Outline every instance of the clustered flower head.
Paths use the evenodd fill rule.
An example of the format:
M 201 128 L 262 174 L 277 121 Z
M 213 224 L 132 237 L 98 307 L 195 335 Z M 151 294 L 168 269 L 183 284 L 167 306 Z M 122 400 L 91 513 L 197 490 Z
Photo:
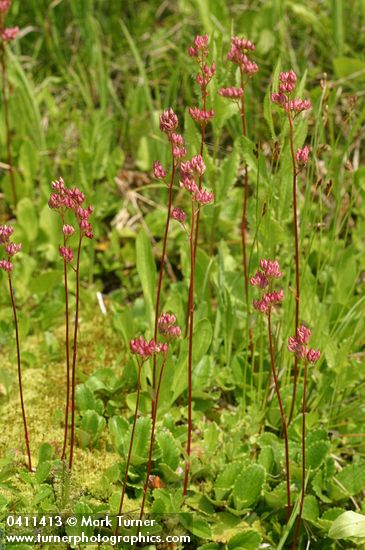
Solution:
M 167 313 L 162 313 L 158 321 L 158 327 L 160 334 L 171 340 L 177 338 L 181 336 L 181 329 L 176 323 L 176 315 Z
M 310 109 L 312 106 L 311 101 L 299 98 L 291 98 L 291 94 L 295 89 L 297 81 L 297 77 L 294 71 L 291 70 L 287 72 L 281 72 L 279 78 L 279 93 L 272 93 L 271 97 L 272 101 L 288 112 L 292 112 L 296 115 L 303 111 Z
M 8 28 L 4 27 L 4 19 L 11 6 L 11 0 L 0 0 L 0 35 L 3 42 L 9 42 L 15 39 L 19 31 L 19 26 L 13 27 Z
M 6 257 L 5 259 L 0 260 L 0 269 L 10 274 L 13 269 L 13 265 L 12 261 L 13 256 L 22 250 L 22 245 L 11 242 L 10 239 L 13 234 L 14 230 L 12 226 L 0 225 L 0 246 L 3 246 Z
M 314 363 L 318 361 L 321 355 L 320 350 L 316 350 L 308 347 L 309 342 L 311 334 L 311 330 L 304 325 L 298 327 L 295 337 L 288 337 L 288 350 L 296 355 L 299 359 L 303 359 L 310 363 Z
M 256 286 L 265 291 L 262 295 L 262 299 L 253 301 L 254 308 L 263 313 L 269 313 L 274 305 L 278 304 L 283 300 L 284 296 L 283 288 L 277 291 L 272 289 L 273 280 L 278 279 L 282 277 L 278 261 L 274 260 L 262 259 L 260 261 L 260 268 L 253 277 L 250 278 L 250 283 L 252 286 Z
M 258 65 L 248 57 L 248 53 L 255 51 L 255 46 L 250 40 L 243 38 L 235 37 L 231 37 L 231 47 L 228 53 L 228 59 L 240 67 L 241 72 L 245 74 L 250 78 L 256 73 L 258 72 Z
M 304 166 L 308 163 L 309 156 L 310 152 L 310 148 L 308 146 L 304 146 L 302 149 L 298 148 L 296 154 L 296 159 L 299 165 Z
M 161 353 L 166 353 L 168 349 L 168 343 L 157 343 L 152 339 L 149 341 L 145 340 L 141 335 L 139 338 L 130 340 L 130 350 L 132 354 L 136 354 L 141 357 L 144 361 L 153 355 Z
M 221 88 L 218 93 L 223 97 L 228 98 L 234 100 L 236 100 L 243 96 L 243 88 L 239 87 L 236 87 L 232 86 L 232 87 Z
M 153 169 L 155 178 L 158 179 L 163 179 L 166 177 L 166 173 L 162 165 L 159 161 L 154 161 Z
M 62 177 L 59 180 L 52 182 L 52 187 L 53 191 L 50 196 L 48 204 L 50 208 L 60 212 L 64 215 L 67 210 L 72 211 L 74 214 L 82 235 L 90 239 L 93 239 L 93 228 L 89 221 L 90 216 L 94 209 L 90 206 L 83 208 L 83 204 L 85 200 L 85 195 L 77 188 L 67 188 Z M 63 232 L 65 236 L 71 236 L 73 227 L 71 226 L 63 226 Z
M 214 115 L 214 109 L 207 110 L 206 107 L 207 87 L 216 73 L 216 64 L 213 62 L 210 66 L 206 61 L 209 51 L 208 47 L 209 39 L 207 35 L 202 35 L 204 36 L 197 35 L 194 40 L 194 44 L 187 50 L 190 56 L 195 59 L 200 69 L 196 77 L 196 81 L 201 90 L 203 101 L 203 108 L 193 107 L 189 107 L 189 113 L 193 120 L 194 120 L 202 127 L 204 127 Z
M 173 157 L 178 161 L 182 158 L 186 156 L 186 150 L 183 136 L 175 132 L 179 124 L 178 117 L 170 107 L 160 115 L 160 130 L 167 135 L 168 140 L 171 144 Z M 154 174 L 157 179 L 163 179 L 166 175 L 166 174 L 161 164 L 157 160 L 154 163 Z
M 172 217 L 177 221 L 183 224 L 186 220 L 186 212 L 179 208 L 174 208 L 172 212 Z

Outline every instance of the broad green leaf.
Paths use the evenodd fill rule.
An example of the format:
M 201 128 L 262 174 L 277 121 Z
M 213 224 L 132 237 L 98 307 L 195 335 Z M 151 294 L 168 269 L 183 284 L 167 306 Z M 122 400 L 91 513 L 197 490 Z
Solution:
M 162 454 L 161 462 L 167 464 L 172 470 L 176 470 L 179 464 L 180 458 L 180 452 L 179 447 L 176 442 L 172 435 L 168 431 L 156 433 L 156 440 L 161 450 Z
M 142 230 L 137 234 L 136 245 L 136 263 L 138 274 L 140 279 L 151 329 L 154 327 L 154 310 L 156 286 L 156 269 L 152 251 L 151 243 L 144 230 Z
M 265 479 L 265 470 L 261 465 L 253 464 L 245 469 L 237 478 L 233 490 L 233 498 L 236 509 L 240 509 L 250 507 L 256 503 L 261 494 Z
M 36 238 L 38 234 L 38 218 L 34 202 L 28 198 L 24 198 L 19 201 L 17 208 L 17 219 L 19 224 L 24 230 L 28 241 L 33 242 Z
M 365 516 L 355 512 L 351 511 L 346 511 L 337 518 L 333 523 L 330 529 L 328 534 L 331 538 L 335 539 L 339 539 L 356 538 L 365 539 Z
M 319 514 L 319 507 L 317 499 L 312 495 L 308 495 L 306 496 L 305 496 L 302 516 L 303 518 L 304 519 L 313 523 L 317 521 Z
M 307 447 L 306 452 L 306 461 L 308 468 L 315 469 L 319 467 L 329 452 L 330 446 L 329 442 L 323 441 L 318 441 Z
M 232 489 L 239 473 L 242 471 L 242 464 L 238 463 L 229 463 L 225 468 L 221 474 L 219 474 L 214 485 L 215 496 L 217 500 L 221 500 L 225 498 Z
M 229 541 L 227 545 L 227 549 L 230 550 L 242 549 L 243 550 L 254 550 L 258 549 L 261 542 L 261 536 L 258 532 L 253 529 L 249 529 L 243 533 L 239 533 L 233 536 Z

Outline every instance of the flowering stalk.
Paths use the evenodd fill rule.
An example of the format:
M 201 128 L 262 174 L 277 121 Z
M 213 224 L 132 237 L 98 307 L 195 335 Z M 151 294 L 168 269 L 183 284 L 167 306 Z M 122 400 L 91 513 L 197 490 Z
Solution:
M 198 178 L 202 177 L 206 169 L 204 162 L 201 155 L 194 156 L 190 161 L 181 162 L 180 167 L 180 187 L 184 189 L 190 194 L 191 200 L 191 226 L 189 232 L 185 225 L 186 216 L 185 212 L 177 208 L 173 210 L 173 218 L 180 222 L 187 233 L 189 238 L 190 258 L 190 274 L 189 295 L 188 299 L 189 307 L 189 340 L 188 363 L 188 422 L 187 455 L 183 494 L 186 494 L 188 482 L 190 465 L 191 442 L 192 426 L 192 367 L 193 345 L 194 315 L 194 291 L 195 269 L 195 243 L 194 239 L 197 215 L 201 207 L 214 202 L 214 194 L 206 189 L 199 188 L 196 182 Z
M 128 453 L 125 472 L 124 477 L 121 497 L 118 511 L 118 515 L 121 515 L 123 507 L 124 500 L 127 482 L 132 451 L 134 440 L 136 424 L 138 412 L 140 396 L 140 389 L 141 371 L 144 361 L 142 358 L 141 360 L 137 359 L 138 367 L 137 393 L 136 403 L 134 416 L 131 436 Z M 119 523 L 117 523 L 115 531 L 115 535 L 118 536 L 119 528 Z
M 270 354 L 272 376 L 274 380 L 275 389 L 279 405 L 285 449 L 286 490 L 287 492 L 287 517 L 289 521 L 291 511 L 290 472 L 289 457 L 289 446 L 287 428 L 287 423 L 281 396 L 280 388 L 275 366 L 274 350 L 272 338 L 271 319 L 271 315 L 273 307 L 281 302 L 284 298 L 284 294 L 282 289 L 278 291 L 272 290 L 273 280 L 281 278 L 282 274 L 278 262 L 264 259 L 260 260 L 260 268 L 250 280 L 251 285 L 257 286 L 264 291 L 261 300 L 256 300 L 253 302 L 254 308 L 261 312 L 266 314 L 268 322 L 268 330 Z
M 13 269 L 12 259 L 15 254 L 21 251 L 22 245 L 11 242 L 10 238 L 13 233 L 13 228 L 2 224 L 0 227 L 0 245 L 4 246 L 5 251 L 7 258 L 0 261 L 0 269 L 6 272 L 8 277 L 9 292 L 12 306 L 15 329 L 17 358 L 17 368 L 19 391 L 23 424 L 28 461 L 28 467 L 29 471 L 32 471 L 32 467 L 30 447 L 29 436 L 27 425 L 23 393 L 21 367 L 21 357 L 20 350 L 19 329 L 17 312 L 14 295 L 11 276 Z
M 194 45 L 188 49 L 189 56 L 195 59 L 200 70 L 195 78 L 201 91 L 202 103 L 202 110 L 197 107 L 189 108 L 189 113 L 192 119 L 195 120 L 200 127 L 201 133 L 200 156 L 203 159 L 206 126 L 214 115 L 214 109 L 207 110 L 207 88 L 213 77 L 216 71 L 216 66 L 214 61 L 210 67 L 206 62 L 209 51 L 208 47 L 209 37 L 206 35 L 201 36 L 197 35 L 194 40 Z M 200 208 L 196 217 L 196 224 L 194 240 L 194 265 L 196 260 L 197 247 L 199 235 L 200 219 Z M 192 295 L 189 288 L 189 300 L 187 310 L 185 330 L 185 337 L 187 337 L 189 329 L 189 324 L 191 305 L 190 301 Z M 202 189 L 202 173 L 198 178 L 198 189 Z
M 158 325 L 158 321 L 160 313 L 160 304 L 162 284 L 166 256 L 167 240 L 172 208 L 172 192 L 176 169 L 180 161 L 181 157 L 185 157 L 186 151 L 184 145 L 184 141 L 181 135 L 174 132 L 178 126 L 178 118 L 171 108 L 162 113 L 160 117 L 160 130 L 166 134 L 171 146 L 172 168 L 170 182 L 168 185 L 168 208 L 164 232 L 162 253 L 160 265 L 155 308 L 154 340 L 157 341 Z M 165 170 L 159 162 L 155 160 L 154 167 L 154 174 L 157 179 L 165 180 L 166 174 Z M 156 357 L 154 354 L 153 361 L 153 377 L 152 388 L 154 392 L 156 388 Z M 154 401 L 152 404 L 152 412 L 154 407 Z
M 247 138 L 247 130 L 245 110 L 245 86 L 258 70 L 257 64 L 249 59 L 248 53 L 255 50 L 255 45 L 249 40 L 242 38 L 232 37 L 231 42 L 231 48 L 228 54 L 228 59 L 237 65 L 240 71 L 240 88 L 232 87 L 219 89 L 219 94 L 236 102 L 239 108 L 241 121 L 242 131 L 243 136 Z M 248 278 L 247 255 L 246 237 L 248 194 L 248 167 L 245 161 L 244 168 L 244 194 L 242 215 L 241 224 L 241 234 L 243 261 L 244 283 L 246 304 L 248 310 Z
M 11 6 L 11 0 L 0 0 L 0 60 L 2 76 L 2 93 L 4 113 L 4 122 L 6 133 L 7 162 L 9 166 L 9 174 L 12 192 L 14 207 L 17 202 L 17 196 L 15 179 L 13 170 L 12 147 L 12 143 L 9 118 L 9 106 L 8 91 L 9 89 L 6 62 L 6 49 L 5 44 L 15 39 L 19 31 L 19 27 L 5 28 L 4 21 L 6 15 Z
M 288 350 L 294 353 L 297 360 L 302 360 L 304 364 L 303 396 L 302 405 L 302 468 L 301 493 L 299 509 L 292 550 L 296 549 L 299 533 L 304 502 L 305 492 L 305 472 L 306 468 L 305 455 L 306 450 L 305 446 L 306 430 L 306 400 L 307 390 L 308 364 L 317 362 L 320 358 L 320 350 L 316 350 L 312 348 L 307 348 L 311 334 L 311 330 L 304 325 L 301 325 L 296 331 L 295 337 L 289 337 L 288 342 Z
M 80 291 L 80 283 L 79 276 L 80 262 L 81 248 L 83 236 L 81 230 L 80 233 L 77 255 L 77 259 L 75 271 L 76 283 L 76 290 L 75 321 L 73 343 L 72 373 L 71 376 L 71 431 L 70 444 L 69 467 L 70 471 L 72 469 L 75 429 L 75 394 L 76 372 L 77 348 L 78 329 L 79 313 Z
M 52 183 L 52 187 L 53 191 L 50 196 L 49 203 L 49 207 L 60 213 L 63 226 L 62 228 L 63 236 L 63 246 L 60 246 L 59 251 L 64 263 L 64 276 L 66 303 L 65 311 L 66 327 L 65 348 L 66 346 L 66 367 L 67 371 L 66 394 L 65 428 L 63 449 L 61 457 L 64 459 L 66 454 L 68 423 L 68 414 L 70 395 L 70 368 L 69 345 L 69 309 L 68 298 L 67 263 L 72 264 L 74 256 L 71 247 L 67 246 L 68 242 L 68 238 L 74 234 L 75 230 L 73 226 L 65 224 L 66 212 L 72 212 L 79 227 L 79 238 L 77 252 L 76 267 L 74 267 L 76 282 L 76 294 L 75 321 L 73 341 L 73 351 L 71 371 L 71 429 L 70 444 L 69 469 L 72 469 L 73 458 L 75 421 L 75 393 L 76 373 L 77 351 L 78 329 L 80 298 L 80 281 L 79 277 L 81 252 L 82 242 L 84 237 L 91 239 L 93 238 L 93 230 L 89 220 L 90 216 L 93 211 L 92 207 L 83 208 L 83 204 L 85 200 L 84 194 L 77 188 L 70 189 L 66 187 L 62 178 Z
M 300 113 L 311 108 L 311 101 L 298 98 L 292 98 L 292 94 L 296 87 L 297 77 L 294 71 L 290 70 L 289 72 L 281 72 L 279 78 L 279 93 L 272 93 L 271 100 L 285 110 L 289 124 L 289 135 L 293 177 L 292 184 L 294 220 L 295 267 L 295 279 L 296 283 L 295 304 L 295 331 L 297 331 L 299 324 L 300 291 L 299 254 L 298 218 L 297 216 L 297 159 L 294 146 L 294 120 Z M 293 391 L 290 414 L 289 415 L 289 424 L 291 420 L 294 412 L 297 388 L 298 370 L 298 358 L 295 356 L 294 365 L 294 374 Z
M 64 440 L 61 458 L 63 461 L 65 458 L 67 445 L 68 425 L 69 408 L 70 388 L 70 360 L 69 337 L 69 301 L 68 284 L 67 261 L 64 257 L 63 259 L 64 269 L 64 279 L 65 301 L 65 337 L 66 359 L 66 392 L 65 415 Z M 64 223 L 64 215 L 63 218 L 63 224 L 64 248 L 66 249 L 68 236 L 73 234 L 74 230 L 72 226 L 66 226 Z
M 162 378 L 168 355 L 168 344 L 159 344 L 159 351 L 163 352 L 163 360 L 160 371 L 159 378 L 156 391 L 155 400 L 155 404 L 154 408 L 152 412 L 152 426 L 150 440 L 148 459 L 147 468 L 146 478 L 143 491 L 143 495 L 139 518 L 142 519 L 144 510 L 151 470 L 153 449 L 155 436 L 155 432 L 157 416 L 159 396 L 161 387 Z M 179 327 L 173 327 L 179 329 L 180 332 Z
M 193 237 L 194 235 L 194 221 L 195 217 L 194 204 L 194 200 L 192 200 L 192 206 L 190 240 L 190 261 L 191 267 L 189 291 L 189 339 L 188 362 L 188 426 L 187 449 L 187 458 L 185 468 L 185 473 L 183 495 L 186 495 L 189 477 L 190 464 L 191 446 L 192 424 L 192 363 L 193 341 L 194 315 L 194 290 L 195 268 L 194 245 Z

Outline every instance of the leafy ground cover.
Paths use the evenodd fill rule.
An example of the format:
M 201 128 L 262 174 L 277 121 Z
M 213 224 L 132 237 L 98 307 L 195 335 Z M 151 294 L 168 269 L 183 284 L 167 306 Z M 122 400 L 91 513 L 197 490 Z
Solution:
M 365 174 L 363 156 L 365 108 L 363 99 L 365 2 L 348 2 L 237 2 L 186 0 L 176 2 L 80 1 L 14 0 L 6 22 L 20 27 L 19 35 L 7 48 L 10 129 L 17 198 L 15 207 L 6 154 L 6 128 L 1 125 L 1 224 L 13 225 L 15 241 L 24 244 L 11 275 L 18 308 L 24 393 L 35 473 L 28 473 L 17 382 L 13 319 L 5 272 L 1 271 L 0 318 L 0 404 L 4 427 L 1 434 L 0 504 L 3 524 L 8 513 L 117 513 L 119 505 L 136 405 L 138 364 L 129 349 L 130 341 L 142 334 L 149 340 L 154 334 L 154 311 L 168 201 L 167 185 L 153 176 L 153 161 L 170 166 L 170 146 L 158 126 L 162 111 L 171 106 L 178 116 L 190 158 L 199 152 L 201 135 L 187 108 L 197 105 L 196 65 L 187 52 L 196 35 L 209 34 L 209 63 L 216 62 L 216 73 L 209 86 L 207 101 L 216 113 L 206 127 L 203 184 L 214 192 L 215 202 L 202 208 L 195 269 L 195 312 L 192 381 L 192 433 L 190 478 L 186 497 L 183 492 L 189 410 L 188 387 L 189 338 L 184 338 L 191 269 L 188 238 L 177 221 L 170 220 L 160 311 L 175 313 L 184 334 L 171 348 L 162 379 L 146 511 L 164 517 L 165 532 L 191 535 L 191 542 L 176 548 L 229 549 L 292 548 L 302 488 L 302 405 L 304 368 L 300 367 L 294 414 L 288 428 L 292 517 L 288 522 L 283 425 L 272 378 L 266 318 L 251 306 L 259 292 L 249 285 L 246 300 L 242 264 L 241 225 L 246 167 L 248 175 L 247 232 L 247 271 L 254 276 L 262 257 L 279 260 L 285 297 L 272 319 L 275 361 L 285 412 L 289 418 L 292 403 L 294 358 L 286 347 L 295 325 L 295 258 L 293 237 L 292 174 L 288 125 L 284 114 L 271 100 L 281 72 L 293 68 L 298 76 L 299 94 L 311 100 L 313 108 L 295 124 L 295 147 L 311 146 L 309 162 L 298 174 L 297 189 L 301 287 L 300 320 L 312 329 L 312 346 L 321 350 L 321 360 L 309 368 L 307 389 L 306 488 L 298 548 L 331 549 L 362 547 L 365 537 L 363 524 L 365 480 L 364 435 L 364 214 Z M 93 206 L 94 239 L 83 243 L 80 268 L 79 348 L 76 375 L 76 441 L 72 474 L 61 459 L 64 428 L 65 379 L 63 266 L 59 254 L 61 221 L 48 207 L 51 181 L 61 176 L 70 187 L 77 185 Z M 139 516 L 146 474 L 150 436 L 153 362 L 143 364 L 139 410 L 123 511 Z M 260 69 L 245 89 L 247 136 L 243 136 L 237 106 L 218 94 L 220 88 L 239 84 L 239 75 L 227 60 L 232 34 L 250 38 L 257 46 L 252 56 Z M 175 179 L 174 205 L 188 210 L 189 202 Z M 70 276 L 70 310 L 74 313 L 76 298 L 75 280 Z

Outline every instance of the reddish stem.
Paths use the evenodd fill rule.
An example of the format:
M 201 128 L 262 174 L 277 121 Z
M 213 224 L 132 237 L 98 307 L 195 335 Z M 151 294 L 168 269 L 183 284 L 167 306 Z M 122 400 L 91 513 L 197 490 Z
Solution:
M 246 221 L 247 215 L 248 193 L 248 167 L 246 162 L 244 165 L 244 196 L 242 216 L 241 227 L 242 250 L 243 256 L 244 285 L 245 289 L 245 293 L 247 308 L 248 310 L 248 278 L 247 261 L 246 238 Z M 241 98 L 241 108 L 240 112 L 241 116 L 242 132 L 244 137 L 248 136 L 247 135 L 245 115 L 244 84 L 244 75 L 241 69 L 241 87 L 243 91 L 243 94 Z
M 197 213 L 196 220 L 196 224 L 194 244 L 194 263 L 195 265 L 198 242 L 200 222 L 200 208 Z M 206 123 L 203 121 L 201 125 L 201 135 L 200 154 L 203 158 L 204 147 L 205 141 L 205 135 Z M 191 305 L 190 300 L 191 294 L 189 289 L 189 298 L 186 316 L 185 331 L 185 338 L 187 337 L 189 330 L 189 322 Z M 207 91 L 205 87 L 202 90 L 203 110 L 206 111 L 207 99 Z M 198 185 L 199 189 L 203 188 L 202 187 L 202 175 L 199 176 Z M 203 64 L 203 58 L 202 61 Z
M 295 256 L 295 273 L 296 285 L 295 308 L 295 334 L 299 325 L 300 286 L 299 269 L 299 242 L 298 231 L 297 208 L 297 174 L 296 159 L 294 147 L 294 137 L 293 120 L 288 109 L 288 118 L 290 130 L 290 148 L 292 161 L 293 175 L 293 199 L 294 221 Z M 290 414 L 289 415 L 289 425 L 292 419 L 295 407 L 297 388 L 297 383 L 299 371 L 298 366 L 298 359 L 295 355 L 293 390 Z
M 129 469 L 133 446 L 136 426 L 139 405 L 140 397 L 140 391 L 141 369 L 144 361 L 139 362 L 137 358 L 138 364 L 138 369 L 137 392 L 136 404 L 135 408 L 133 424 L 131 436 L 128 453 L 126 466 L 120 503 L 118 512 L 118 516 L 121 515 L 125 494 L 128 476 Z M 119 529 L 119 525 L 118 520 L 115 531 L 115 536 L 118 536 Z
M 68 427 L 69 408 L 70 392 L 70 365 L 69 342 L 69 303 L 68 286 L 67 267 L 67 263 L 64 259 L 64 277 L 65 299 L 65 336 L 66 358 L 66 378 L 67 376 L 65 415 L 65 422 L 64 437 L 63 448 L 61 458 L 63 460 L 65 459 L 67 443 Z M 64 236 L 64 245 L 66 248 L 66 236 Z
M 143 495 L 139 519 L 142 519 L 143 515 L 147 492 L 149 479 L 151 470 L 152 460 L 153 447 L 154 443 L 156 422 L 157 420 L 158 403 L 161 385 L 163 373 L 167 358 L 168 353 L 166 351 L 164 358 L 161 368 L 156 392 L 154 409 L 152 415 L 152 428 L 150 441 L 148 461 L 146 478 L 144 486 Z
M 163 247 L 161 261 L 160 266 L 158 283 L 157 290 L 155 313 L 154 336 L 154 340 L 157 341 L 158 324 L 161 293 L 162 283 L 166 256 L 167 240 L 171 216 L 172 204 L 172 193 L 176 167 L 173 155 L 172 153 L 172 169 L 171 178 L 169 186 L 168 209 L 163 240 Z M 156 387 L 156 356 L 154 353 L 153 362 L 153 392 Z M 154 406 L 154 399 L 153 397 L 152 408 L 152 413 Z
M 9 173 L 12 191 L 14 207 L 17 203 L 16 185 L 13 170 L 12 160 L 11 143 L 11 136 L 9 120 L 8 96 L 7 93 L 8 84 L 6 64 L 6 54 L 4 42 L 1 39 L 0 44 L 1 59 L 2 79 L 2 90 L 4 113 L 4 120 L 6 132 L 7 161 L 9 168 Z
M 275 388 L 278 400 L 282 424 L 284 441 L 285 443 L 285 458 L 286 478 L 287 500 L 287 517 L 289 521 L 291 511 L 290 484 L 290 477 L 289 454 L 289 449 L 287 429 L 287 424 L 284 410 L 281 397 L 280 389 L 275 367 L 274 352 L 272 337 L 271 324 L 271 311 L 269 308 L 268 317 L 268 329 L 270 349 L 271 369 L 274 380 Z
M 27 451 L 28 461 L 28 467 L 29 471 L 32 471 L 31 455 L 30 451 L 29 436 L 28 432 L 25 412 L 25 408 L 23 396 L 22 382 L 21 369 L 21 357 L 20 352 L 19 331 L 17 313 L 14 297 L 11 276 L 9 272 L 8 277 L 9 285 L 9 289 L 12 305 L 14 322 L 15 326 L 16 341 L 17 357 L 17 361 L 18 381 L 20 398 L 22 414 L 26 447 Z
M 71 471 L 72 467 L 73 458 L 74 440 L 75 416 L 75 376 L 76 370 L 77 348 L 78 326 L 79 312 L 80 290 L 79 271 L 80 265 L 80 261 L 82 238 L 83 236 L 81 232 L 80 233 L 79 242 L 78 247 L 76 269 L 75 268 L 76 278 L 76 301 L 75 324 L 74 331 L 73 348 L 72 369 L 71 392 L 71 436 L 70 445 L 69 468 Z
M 303 509 L 305 493 L 305 475 L 306 471 L 305 452 L 306 423 L 306 403 L 307 381 L 307 377 L 308 365 L 305 361 L 304 368 L 304 386 L 303 390 L 302 413 L 302 471 L 301 490 L 301 494 L 299 510 L 293 544 L 292 550 L 296 549 L 297 542 L 298 540 L 301 521 Z
M 191 271 L 190 275 L 189 298 L 190 309 L 189 332 L 188 370 L 188 427 L 187 450 L 187 457 L 186 462 L 183 495 L 186 495 L 188 483 L 190 466 L 191 443 L 192 425 L 192 365 L 193 343 L 194 315 L 194 284 L 195 268 L 194 245 L 194 239 L 193 241 L 194 231 L 195 211 L 194 198 L 192 198 L 192 210 L 190 240 L 190 251 Z

